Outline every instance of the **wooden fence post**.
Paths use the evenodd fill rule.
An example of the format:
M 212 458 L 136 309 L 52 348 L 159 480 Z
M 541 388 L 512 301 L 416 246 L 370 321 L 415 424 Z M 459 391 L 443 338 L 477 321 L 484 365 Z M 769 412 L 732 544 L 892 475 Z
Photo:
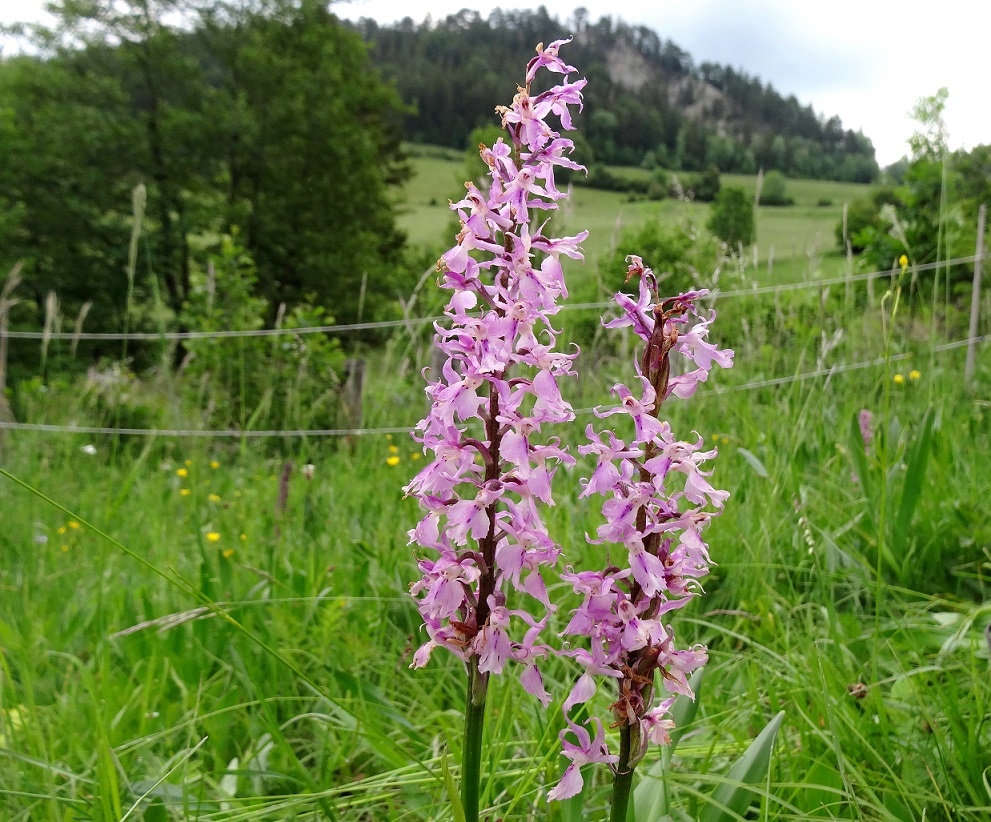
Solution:
M 348 427 L 354 429 L 362 428 L 363 388 L 366 362 L 361 358 L 351 358 L 345 362 L 345 380 L 342 392 L 342 407 Z M 348 435 L 347 440 L 350 447 L 354 447 L 356 440 L 355 435 Z
M 0 294 L 0 397 L 4 397 L 6 385 L 8 350 L 9 311 L 19 301 L 15 298 L 10 298 L 11 294 L 21 282 L 20 272 L 23 264 L 19 261 L 10 272 Z
M 974 339 L 977 335 L 982 269 L 982 260 L 984 253 L 984 241 L 986 214 L 986 205 L 982 204 L 979 209 L 978 219 L 977 240 L 975 258 L 970 319 L 969 324 L 967 352 L 965 366 L 965 383 L 969 388 L 973 377 L 976 340 Z
M 19 261 L 10 272 L 0 294 L 0 421 L 7 422 L 14 422 L 14 416 L 5 395 L 7 374 L 8 347 L 9 311 L 19 301 L 15 298 L 11 298 L 11 294 L 21 282 L 20 272 L 23 264 Z M 5 429 L 0 428 L 0 448 L 4 443 Z

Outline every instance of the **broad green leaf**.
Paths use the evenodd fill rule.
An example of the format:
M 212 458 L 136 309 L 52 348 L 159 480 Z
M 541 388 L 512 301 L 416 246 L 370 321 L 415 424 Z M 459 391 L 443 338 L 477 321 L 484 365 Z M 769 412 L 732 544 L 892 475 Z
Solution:
M 328 662 L 325 666 L 334 676 L 341 690 L 365 703 L 373 705 L 378 712 L 379 717 L 391 723 L 394 727 L 403 729 L 407 737 L 421 745 L 425 744 L 423 737 L 406 717 L 398 711 L 394 703 L 376 686 Z
M 843 797 L 845 793 L 842 777 L 833 765 L 822 762 L 815 762 L 803 777 L 801 790 L 797 792 L 793 801 L 805 816 L 835 818 L 832 811 L 837 801 Z
M 748 786 L 757 785 L 766 780 L 770 765 L 770 757 L 777 734 L 784 716 L 784 711 L 780 711 L 768 724 L 754 740 L 745 752 L 732 766 L 726 776 L 726 781 L 720 784 L 714 792 L 708 804 L 704 806 L 698 818 L 700 822 L 730 822 L 742 816 L 753 800 L 755 794 Z
M 128 787 L 130 794 L 142 800 L 149 800 L 168 807 L 180 807 L 198 813 L 206 807 L 199 799 L 192 795 L 187 787 L 168 782 L 152 780 L 139 780 L 131 783 Z
M 662 822 L 667 819 L 668 802 L 665 778 L 666 762 L 660 758 L 641 778 L 634 790 L 633 801 L 635 822 Z
M 166 810 L 165 805 L 160 798 L 155 798 L 145 809 L 142 815 L 142 822 L 170 822 L 169 816 Z

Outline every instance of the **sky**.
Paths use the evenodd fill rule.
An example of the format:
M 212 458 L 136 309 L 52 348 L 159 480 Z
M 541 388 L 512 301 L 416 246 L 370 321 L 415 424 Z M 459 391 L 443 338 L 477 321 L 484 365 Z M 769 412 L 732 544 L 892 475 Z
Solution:
M 584 5 L 593 21 L 608 15 L 632 25 L 644 25 L 688 51 L 697 63 L 714 60 L 760 77 L 786 96 L 792 94 L 827 117 L 838 114 L 846 128 L 863 131 L 873 142 L 882 167 L 908 153 L 907 140 L 915 128 L 909 114 L 918 99 L 947 86 L 949 97 L 944 115 L 952 149 L 991 143 L 991 120 L 986 69 L 987 36 L 991 26 L 991 4 L 977 0 L 943 0 L 924 4 L 916 0 L 837 0 L 812 2 L 790 0 L 646 0 L 619 5 L 603 0 L 544 0 L 548 12 L 565 23 L 575 8 Z M 500 3 L 454 0 L 338 0 L 333 9 L 342 18 L 370 17 L 385 25 L 408 16 L 420 23 L 429 13 L 434 20 L 468 7 L 487 17 L 492 8 L 533 8 L 510 0 Z M 0 23 L 44 20 L 43 0 L 0 0 Z M 515 67 L 506 67 L 512 81 Z

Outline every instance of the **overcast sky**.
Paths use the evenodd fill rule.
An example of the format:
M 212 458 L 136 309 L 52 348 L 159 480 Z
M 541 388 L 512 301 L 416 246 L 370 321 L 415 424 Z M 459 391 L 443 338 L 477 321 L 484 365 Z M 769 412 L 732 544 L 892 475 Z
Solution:
M 828 116 L 839 114 L 846 128 L 861 129 L 873 140 L 882 167 L 907 154 L 907 139 L 914 129 L 908 114 L 919 97 L 935 93 L 943 85 L 950 90 L 945 116 L 953 149 L 991 142 L 991 114 L 988 110 L 987 46 L 991 31 L 991 4 L 984 0 L 962 0 L 882 2 L 875 0 L 833 0 L 829 3 L 792 0 L 654 0 L 638 3 L 547 0 L 546 9 L 564 22 L 578 5 L 587 8 L 593 21 L 610 14 L 634 25 L 645 25 L 689 52 L 697 62 L 715 61 L 743 69 Z M 346 18 L 371 17 L 384 24 L 409 16 L 419 23 L 430 13 L 435 19 L 468 7 L 487 15 L 496 5 L 506 9 L 525 7 L 513 2 L 487 3 L 464 0 L 353 0 L 335 3 L 335 13 Z M 0 23 L 41 19 L 44 0 L 0 0 Z M 507 67 L 509 83 L 517 76 L 514 67 Z

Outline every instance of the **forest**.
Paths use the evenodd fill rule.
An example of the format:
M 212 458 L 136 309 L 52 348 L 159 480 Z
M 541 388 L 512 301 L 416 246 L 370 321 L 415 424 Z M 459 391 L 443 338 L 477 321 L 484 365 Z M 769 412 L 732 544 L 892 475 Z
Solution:
M 439 20 L 416 23 L 410 18 L 386 27 L 366 18 L 355 26 L 372 48 L 375 60 L 410 107 L 405 120 L 408 137 L 416 141 L 464 149 L 473 128 L 492 123 L 491 113 L 504 94 L 503 67 L 528 60 L 535 42 L 549 42 L 567 32 L 574 35 L 571 51 L 589 81 L 584 113 L 575 118 L 581 136 L 576 142 L 582 161 L 696 171 L 715 165 L 721 172 L 753 173 L 775 169 L 794 177 L 871 183 L 879 173 L 871 140 L 861 133 L 844 129 L 838 116 L 825 117 L 742 70 L 709 62 L 696 65 L 690 54 L 652 30 L 605 16 L 595 23 L 582 8 L 565 22 L 549 15 L 542 5 L 535 11 L 495 11 L 486 19 L 469 9 Z

